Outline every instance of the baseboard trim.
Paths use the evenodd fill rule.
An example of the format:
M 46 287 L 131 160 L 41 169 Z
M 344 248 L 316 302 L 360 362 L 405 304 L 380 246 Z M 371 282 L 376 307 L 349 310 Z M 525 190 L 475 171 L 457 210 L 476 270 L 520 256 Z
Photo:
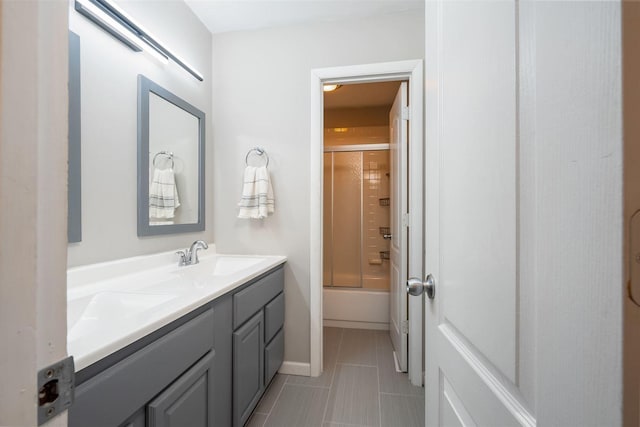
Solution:
M 310 376 L 311 370 L 310 363 L 302 363 L 298 362 L 284 361 L 281 366 L 278 372 L 281 374 L 288 375 Z
M 351 321 L 339 320 L 327 319 L 323 319 L 323 326 L 336 327 L 355 329 L 382 330 L 389 330 L 389 323 L 369 322 Z

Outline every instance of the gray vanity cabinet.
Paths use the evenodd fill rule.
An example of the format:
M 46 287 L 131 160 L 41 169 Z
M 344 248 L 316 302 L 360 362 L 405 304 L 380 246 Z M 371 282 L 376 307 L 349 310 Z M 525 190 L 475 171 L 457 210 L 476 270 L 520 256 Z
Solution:
M 214 305 L 209 305 L 168 326 L 169 330 L 158 330 L 158 338 L 145 338 L 133 344 L 133 348 L 126 348 L 89 367 L 100 372 L 87 378 L 82 372 L 78 375 L 75 401 L 69 411 L 69 425 L 81 427 L 120 426 L 134 427 L 146 425 L 146 427 L 184 425 L 180 422 L 174 423 L 173 419 L 183 420 L 185 412 L 197 407 L 199 401 L 206 400 L 206 416 L 204 426 L 208 425 L 206 419 L 214 419 L 211 410 L 215 382 L 212 377 L 215 361 L 214 338 L 213 330 L 215 326 Z
M 263 393 L 282 363 L 284 351 L 284 336 L 282 328 L 284 321 L 284 296 L 283 292 L 284 272 L 281 268 L 258 280 L 253 284 L 235 293 L 233 297 L 234 315 L 233 351 L 233 427 L 241 427 L 246 423 Z
M 76 373 L 75 401 L 69 411 L 69 427 L 219 427 L 244 426 L 268 384 L 282 363 L 284 344 L 282 327 L 284 318 L 283 268 L 279 266 L 267 273 L 212 301 L 137 341 Z

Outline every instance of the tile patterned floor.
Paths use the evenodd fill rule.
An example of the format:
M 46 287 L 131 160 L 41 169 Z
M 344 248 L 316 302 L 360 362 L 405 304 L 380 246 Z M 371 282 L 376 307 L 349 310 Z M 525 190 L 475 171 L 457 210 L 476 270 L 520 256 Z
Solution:
M 248 422 L 247 427 L 352 427 L 356 426 L 379 427 L 424 427 L 424 388 L 410 385 L 406 374 L 396 372 L 392 352 L 392 345 L 387 331 L 375 331 L 326 327 L 324 331 L 324 372 L 320 377 L 314 378 L 277 374 Z

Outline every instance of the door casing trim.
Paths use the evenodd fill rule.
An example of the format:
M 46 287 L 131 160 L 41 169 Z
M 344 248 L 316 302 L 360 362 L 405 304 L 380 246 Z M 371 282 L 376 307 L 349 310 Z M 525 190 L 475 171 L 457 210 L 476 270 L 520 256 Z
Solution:
M 409 146 L 408 165 L 410 173 L 409 186 L 409 257 L 408 276 L 423 277 L 424 244 L 423 239 L 424 153 L 424 98 L 423 59 L 312 69 L 310 77 L 311 103 L 310 168 L 310 294 L 309 298 L 310 316 L 310 376 L 318 376 L 322 373 L 323 335 L 322 296 L 322 241 L 323 231 L 322 218 L 323 206 L 322 202 L 323 190 L 323 83 L 368 83 L 403 80 L 409 82 L 410 117 L 409 130 Z M 409 321 L 409 354 L 422 353 L 423 327 L 423 298 L 409 298 L 408 308 L 411 315 Z M 409 378 L 413 385 L 423 385 L 423 357 L 418 360 L 409 357 Z

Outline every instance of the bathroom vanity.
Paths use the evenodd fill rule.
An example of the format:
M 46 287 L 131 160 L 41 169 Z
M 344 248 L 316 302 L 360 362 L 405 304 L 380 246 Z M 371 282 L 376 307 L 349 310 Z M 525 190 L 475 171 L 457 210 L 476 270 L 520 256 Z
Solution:
M 82 286 L 70 286 L 69 351 L 76 359 L 76 401 L 69 410 L 69 425 L 73 427 L 96 426 L 241 426 L 245 424 L 263 393 L 282 363 L 284 352 L 284 282 L 283 257 L 250 257 L 213 255 L 202 257 L 201 263 L 195 266 L 150 268 L 143 274 L 121 275 Z M 86 282 L 87 271 L 75 271 L 75 279 Z M 106 314 L 104 323 L 96 319 Z

